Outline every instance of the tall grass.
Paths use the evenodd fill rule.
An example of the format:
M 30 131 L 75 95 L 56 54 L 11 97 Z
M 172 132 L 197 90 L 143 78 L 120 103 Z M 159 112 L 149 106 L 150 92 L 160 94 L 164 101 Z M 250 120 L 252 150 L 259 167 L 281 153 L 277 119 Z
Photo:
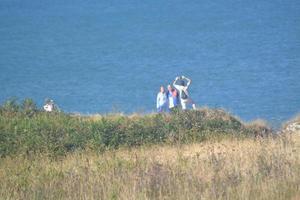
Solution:
M 172 145 L 160 145 L 142 146 L 134 148 L 123 148 L 108 151 L 98 154 L 93 151 L 70 153 L 63 158 L 54 160 L 41 154 L 37 154 L 33 157 L 18 156 L 2 158 L 0 164 L 0 199 L 213 199 L 270 199 L 295 200 L 300 198 L 300 135 L 287 135 L 275 138 L 239 139 L 224 139 L 220 141 L 206 141 L 198 144 Z
M 175 112 L 168 114 L 133 115 L 127 116 L 118 114 L 86 116 L 75 116 L 64 113 L 45 113 L 38 109 L 32 100 L 26 99 L 20 103 L 13 98 L 0 106 L 0 199 L 214 199 L 300 199 L 300 134 L 284 134 L 273 137 L 272 130 L 261 120 L 246 124 L 222 110 L 203 108 L 197 111 Z

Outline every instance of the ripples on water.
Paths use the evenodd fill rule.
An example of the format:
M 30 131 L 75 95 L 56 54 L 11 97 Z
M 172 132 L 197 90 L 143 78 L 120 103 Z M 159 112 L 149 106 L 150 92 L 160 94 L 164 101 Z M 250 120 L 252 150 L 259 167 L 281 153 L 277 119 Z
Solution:
M 265 118 L 275 123 L 291 117 L 300 110 L 299 92 L 300 60 L 300 2 L 296 0 L 281 1 L 277 0 L 255 1 L 163 1 L 84 1 L 74 0 L 60 1 L 56 0 L 47 2 L 35 0 L 28 1 L 14 0 L 0 0 L 0 91 L 0 102 L 14 95 L 19 98 L 32 97 L 41 105 L 46 97 L 52 97 L 65 111 L 86 113 L 109 112 L 114 109 L 125 112 L 133 112 L 138 111 L 149 112 L 155 109 L 155 97 L 160 85 L 170 83 L 175 76 L 183 74 L 194 80 L 190 88 L 193 99 L 201 105 L 207 105 L 213 107 L 223 107 L 246 120 L 257 118 Z

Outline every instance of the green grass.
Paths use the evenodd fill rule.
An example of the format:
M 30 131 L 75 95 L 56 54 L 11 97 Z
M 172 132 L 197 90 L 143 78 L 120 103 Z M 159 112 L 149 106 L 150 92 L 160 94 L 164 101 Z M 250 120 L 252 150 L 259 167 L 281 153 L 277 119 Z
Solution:
M 69 152 L 84 150 L 90 150 L 100 152 L 109 149 L 116 149 L 120 147 L 134 147 L 143 145 L 160 144 L 181 144 L 199 142 L 213 138 L 219 138 L 231 136 L 238 137 L 250 137 L 272 132 L 267 126 L 247 125 L 224 111 L 219 109 L 209 109 L 205 108 L 195 111 L 176 112 L 169 114 L 158 114 L 136 115 L 126 116 L 118 114 L 114 114 L 103 116 L 73 116 L 69 114 L 55 112 L 51 113 L 43 112 L 37 109 L 34 102 L 29 99 L 25 99 L 22 103 L 12 100 L 6 102 L 0 108 L 0 157 L 4 157 L 10 155 L 32 155 L 40 153 L 54 157 L 65 155 Z

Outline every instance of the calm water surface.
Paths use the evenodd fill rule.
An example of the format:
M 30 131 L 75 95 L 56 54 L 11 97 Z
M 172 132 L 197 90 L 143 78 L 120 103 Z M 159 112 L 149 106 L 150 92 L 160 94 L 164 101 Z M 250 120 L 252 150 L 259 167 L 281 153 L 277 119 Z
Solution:
M 300 0 L 226 0 L 183 1 L 179 0 L 128 0 L 120 1 L 88 0 L 53 0 L 49 1 L 31 0 L 0 0 L 0 103 L 13 96 L 20 98 L 31 97 L 41 106 L 46 96 L 54 99 L 61 108 L 67 112 L 94 113 L 98 112 L 103 113 L 114 111 L 133 112 L 150 112 L 155 109 L 155 98 L 160 85 L 165 85 L 171 82 L 175 76 L 183 74 L 190 77 L 193 82 L 190 89 L 192 97 L 198 104 L 213 107 L 222 107 L 246 120 L 257 118 L 264 118 L 275 124 L 283 121 L 300 112 Z

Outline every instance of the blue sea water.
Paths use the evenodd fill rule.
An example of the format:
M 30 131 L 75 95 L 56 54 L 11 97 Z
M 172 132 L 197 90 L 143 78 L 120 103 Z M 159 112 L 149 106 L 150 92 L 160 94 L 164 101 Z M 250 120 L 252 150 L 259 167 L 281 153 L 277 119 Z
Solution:
M 177 75 L 185 75 L 192 79 L 190 90 L 193 99 L 201 106 L 222 107 L 245 120 L 264 118 L 275 124 L 288 119 L 300 111 L 300 0 L 294 0 L 166 0 L 108 0 L 44 0 L 0 0 L 0 103 L 11 97 L 16 97 L 20 99 L 27 97 L 33 98 L 41 106 L 46 97 L 52 98 L 65 112 L 96 113 L 104 113 L 113 111 L 132 112 L 150 112 L 155 110 L 156 95 L 160 85 L 170 84 Z

